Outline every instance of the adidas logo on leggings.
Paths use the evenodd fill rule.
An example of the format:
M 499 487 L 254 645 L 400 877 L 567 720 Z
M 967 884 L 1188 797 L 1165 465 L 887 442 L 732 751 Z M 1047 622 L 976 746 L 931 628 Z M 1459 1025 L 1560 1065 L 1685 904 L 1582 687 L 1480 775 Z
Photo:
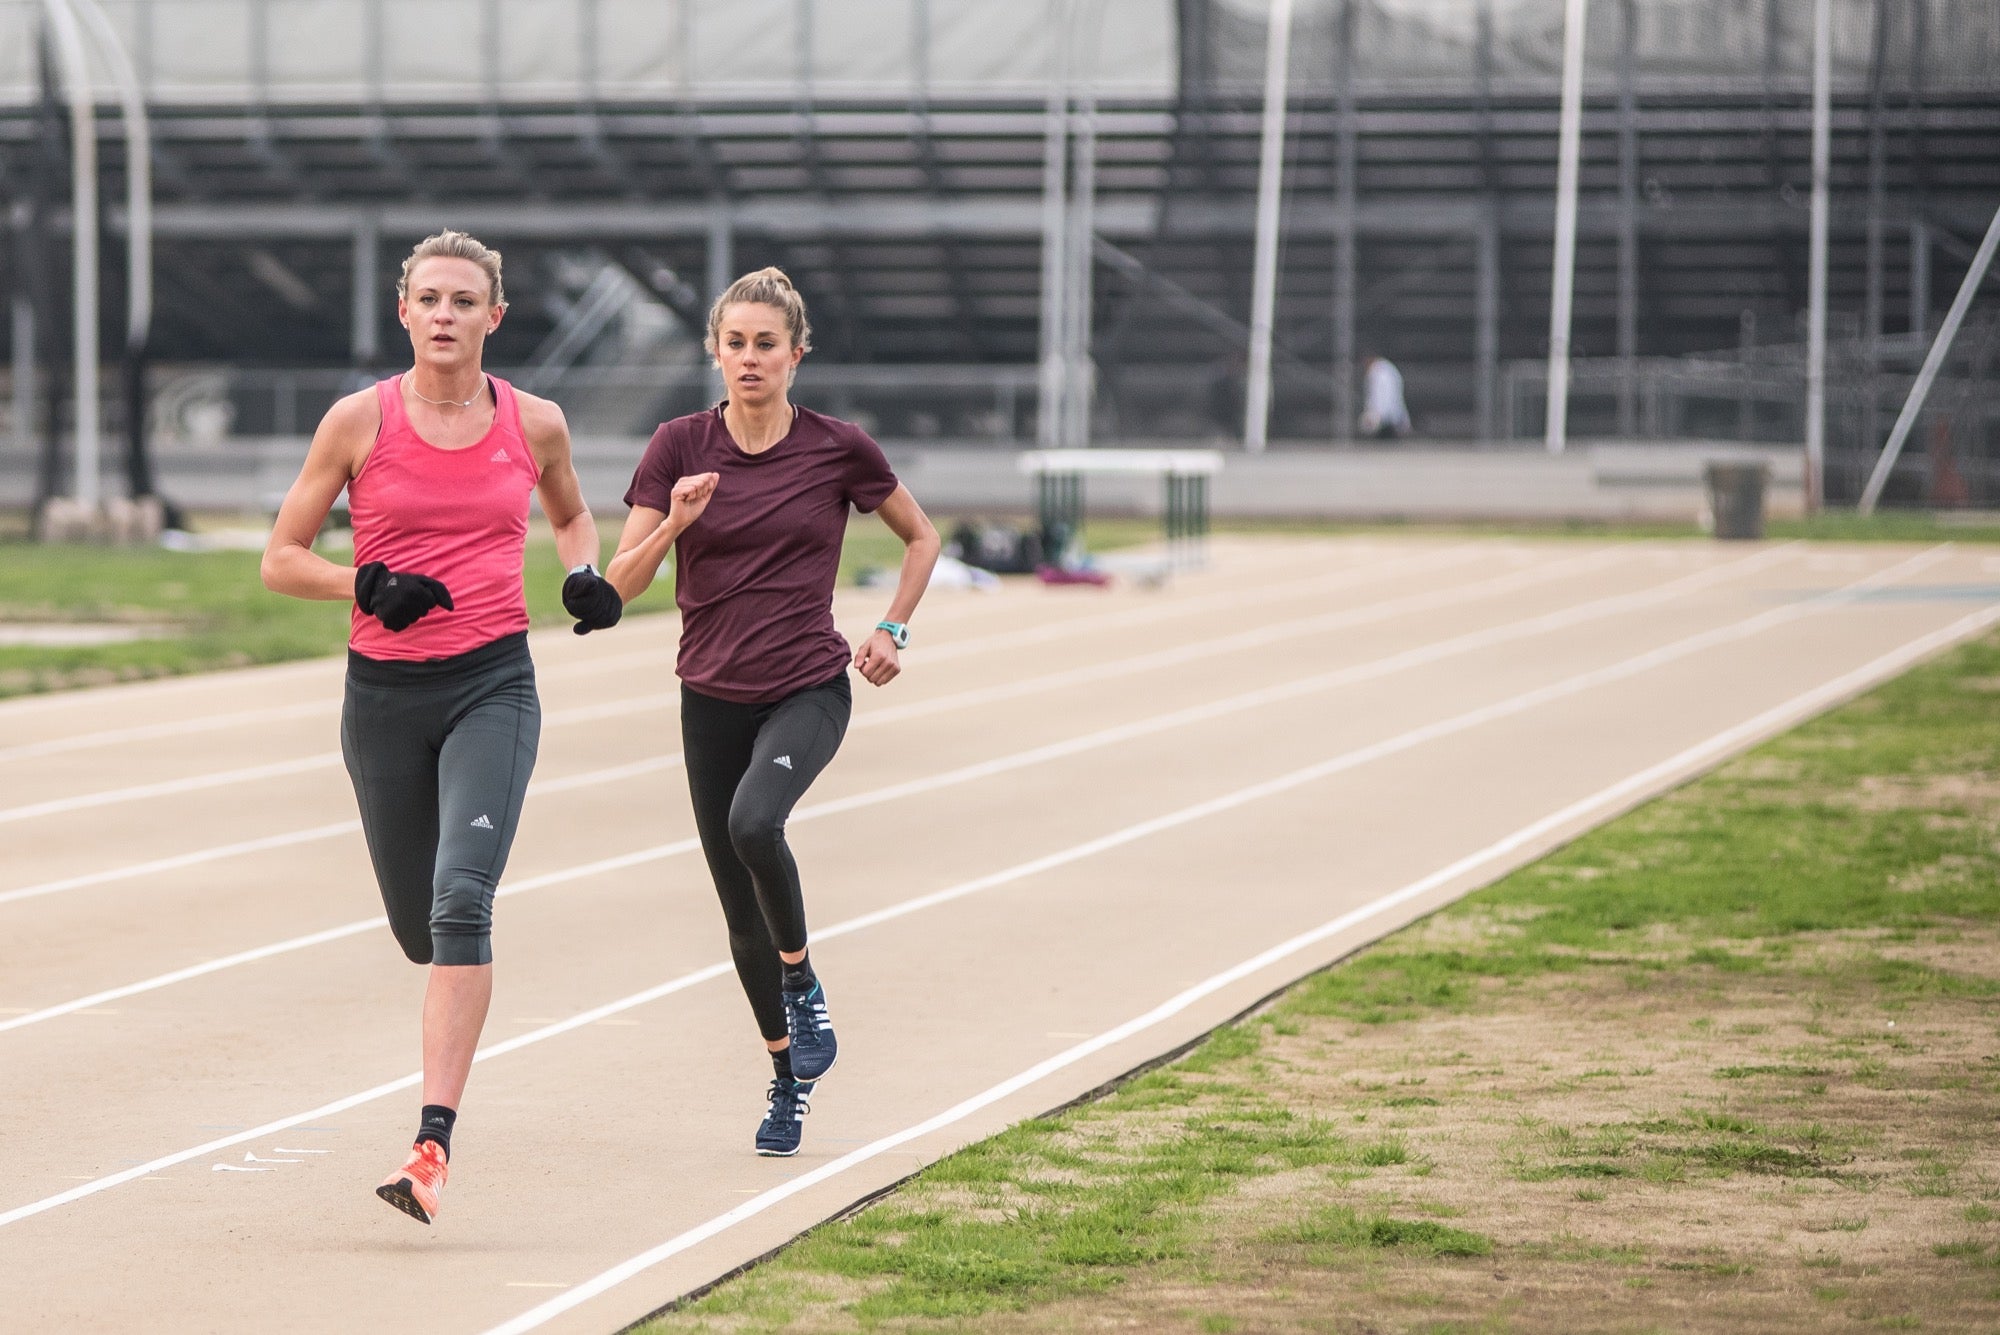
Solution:
M 491 830 L 494 827 L 487 815 L 483 813 L 470 822 L 472 828 Z
M 774 763 L 789 770 L 793 768 L 792 760 L 789 755 L 782 755 L 775 758 Z

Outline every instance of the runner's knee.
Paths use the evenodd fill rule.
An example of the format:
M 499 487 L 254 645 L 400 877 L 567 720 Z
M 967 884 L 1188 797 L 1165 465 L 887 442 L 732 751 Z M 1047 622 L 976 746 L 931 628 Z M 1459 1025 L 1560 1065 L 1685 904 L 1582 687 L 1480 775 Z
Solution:
M 732 846 L 741 860 L 754 870 L 768 865 L 784 845 L 785 821 L 783 813 L 761 808 L 759 804 L 740 801 L 733 805 L 729 815 L 728 830 Z
M 487 879 L 472 872 L 453 870 L 441 875 L 438 881 L 429 926 L 432 956 L 431 962 L 442 965 L 482 965 L 491 963 L 491 902 L 495 886 Z
M 399 947 L 411 962 L 422 965 L 433 963 L 434 945 L 430 923 L 426 919 L 397 916 L 391 918 L 391 928 Z

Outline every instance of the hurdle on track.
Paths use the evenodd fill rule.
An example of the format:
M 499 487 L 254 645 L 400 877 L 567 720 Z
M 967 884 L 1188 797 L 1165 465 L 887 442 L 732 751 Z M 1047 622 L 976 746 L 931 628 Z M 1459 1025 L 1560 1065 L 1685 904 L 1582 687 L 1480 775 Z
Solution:
M 1163 528 L 1172 567 L 1191 568 L 1205 564 L 1209 517 L 1209 478 L 1221 471 L 1224 456 L 1215 450 L 1127 449 L 1092 448 L 1029 451 L 1018 456 L 1018 468 L 1036 479 L 1036 516 L 1043 529 L 1059 524 L 1070 533 L 1080 531 L 1086 512 L 1085 476 L 1089 474 L 1135 474 L 1159 476 L 1163 484 Z

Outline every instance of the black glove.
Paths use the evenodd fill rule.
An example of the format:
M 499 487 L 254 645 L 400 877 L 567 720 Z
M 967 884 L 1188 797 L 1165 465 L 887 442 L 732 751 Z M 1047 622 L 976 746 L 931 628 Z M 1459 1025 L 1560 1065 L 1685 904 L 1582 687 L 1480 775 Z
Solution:
M 441 582 L 423 575 L 404 572 L 391 572 L 383 562 L 374 561 L 356 568 L 355 603 L 364 614 L 376 616 L 390 632 L 401 632 L 436 607 L 454 611 L 452 596 Z
M 606 629 L 616 625 L 622 616 L 622 599 L 616 588 L 591 565 L 586 564 L 570 572 L 562 587 L 562 599 L 565 609 L 579 620 L 573 632 L 581 636 L 594 629 Z

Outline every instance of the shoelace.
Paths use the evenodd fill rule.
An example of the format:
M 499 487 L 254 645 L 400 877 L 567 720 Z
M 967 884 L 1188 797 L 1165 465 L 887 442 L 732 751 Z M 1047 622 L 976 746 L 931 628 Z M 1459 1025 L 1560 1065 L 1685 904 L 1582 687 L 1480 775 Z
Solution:
M 797 1120 L 809 1113 L 810 1086 L 795 1081 L 782 1078 L 774 1078 L 769 1088 L 769 1119 L 774 1120 Z
M 798 999 L 787 1002 L 793 1011 L 810 1013 L 810 1023 L 801 1025 L 799 1039 L 815 1043 L 820 1030 L 831 1029 L 823 994 L 810 993 L 805 994 L 794 994 Z M 807 997 L 815 997 L 819 999 L 808 1001 Z

